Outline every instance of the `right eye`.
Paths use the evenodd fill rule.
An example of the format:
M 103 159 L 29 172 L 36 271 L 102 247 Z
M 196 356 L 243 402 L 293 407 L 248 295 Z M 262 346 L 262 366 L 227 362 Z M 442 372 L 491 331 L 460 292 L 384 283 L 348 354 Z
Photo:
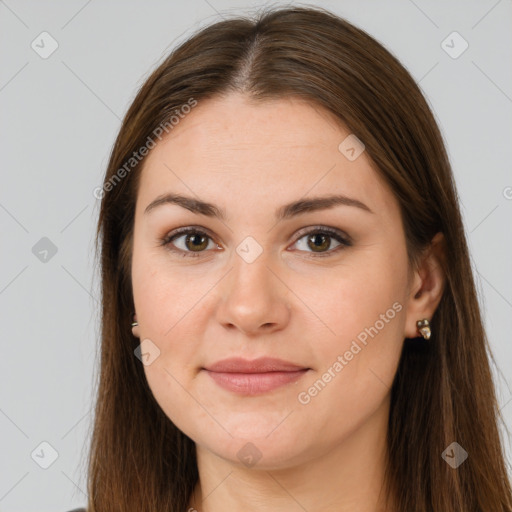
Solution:
M 209 247 L 209 240 L 214 246 L 216 245 L 212 238 L 206 233 L 196 228 L 189 227 L 185 228 L 181 228 L 170 233 L 160 240 L 161 244 L 173 252 L 180 254 L 184 257 L 197 257 Z

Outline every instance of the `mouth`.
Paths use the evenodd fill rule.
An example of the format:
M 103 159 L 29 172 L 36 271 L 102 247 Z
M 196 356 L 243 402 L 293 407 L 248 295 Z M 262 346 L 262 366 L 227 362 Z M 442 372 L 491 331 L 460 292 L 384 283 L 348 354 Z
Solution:
M 208 374 L 213 381 L 222 388 L 235 393 L 245 395 L 255 395 L 268 392 L 285 385 L 296 381 L 306 374 L 310 369 L 290 362 L 278 359 L 266 357 L 250 360 L 239 358 L 229 358 L 200 369 Z

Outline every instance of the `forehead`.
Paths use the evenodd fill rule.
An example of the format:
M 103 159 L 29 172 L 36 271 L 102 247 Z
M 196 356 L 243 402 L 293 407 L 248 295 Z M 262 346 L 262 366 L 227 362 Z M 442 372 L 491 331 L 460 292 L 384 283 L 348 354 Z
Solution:
M 394 196 L 375 169 L 373 164 L 364 151 L 354 160 L 349 160 L 338 147 L 351 133 L 332 113 L 313 103 L 294 98 L 287 98 L 255 102 L 242 95 L 233 94 L 228 96 L 200 101 L 145 158 L 139 187 L 138 202 L 142 209 L 157 196 L 167 192 L 184 192 L 218 204 L 230 212 L 229 198 L 245 197 L 245 205 L 271 206 L 272 211 L 282 203 L 307 195 L 319 195 L 336 192 L 354 197 L 367 204 L 375 211 L 393 206 Z

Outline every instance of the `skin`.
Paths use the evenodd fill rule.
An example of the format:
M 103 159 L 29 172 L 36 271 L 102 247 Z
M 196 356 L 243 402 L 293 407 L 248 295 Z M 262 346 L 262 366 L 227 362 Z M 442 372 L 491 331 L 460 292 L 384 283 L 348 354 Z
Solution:
M 386 510 L 379 494 L 382 488 L 390 391 L 404 339 L 418 337 L 416 320 L 431 319 L 441 297 L 445 281 L 439 263 L 443 237 L 438 233 L 417 272 L 409 268 L 403 229 L 397 201 L 364 152 L 352 162 L 337 147 L 350 133 L 329 112 L 295 97 L 256 103 L 237 93 L 224 97 L 202 101 L 152 150 L 144 162 L 135 214 L 132 277 L 137 326 L 132 333 L 142 340 L 149 339 L 161 351 L 151 364 L 143 366 L 150 388 L 165 414 L 196 443 L 200 480 L 189 507 L 206 512 L 226 510 L 374 512 Z M 200 368 L 233 355 L 251 359 L 263 356 L 277 357 L 311 369 L 296 382 L 257 396 L 241 396 L 221 388 Z M 319 380 L 365 328 L 372 326 L 395 304 L 401 307 L 352 359 L 305 405 L 297 397 Z M 335 191 L 364 202 L 374 213 L 344 205 L 307 213 L 275 223 L 275 209 L 299 198 L 329 195 Z M 187 226 L 202 227 L 211 238 L 198 257 L 184 257 L 159 244 L 174 229 Z M 194 213 L 176 204 L 164 204 L 145 214 L 144 209 L 163 192 L 186 194 L 217 205 L 227 213 L 225 221 Z M 317 226 L 331 227 L 351 236 L 354 244 L 338 249 L 339 241 L 328 237 L 321 257 L 308 242 L 308 228 L 319 236 Z M 249 264 L 235 250 L 248 235 L 255 239 L 263 252 Z M 261 457 L 251 468 L 236 455 L 250 441 L 258 449 L 244 448 Z M 173 241 L 175 248 L 197 254 L 184 235 Z

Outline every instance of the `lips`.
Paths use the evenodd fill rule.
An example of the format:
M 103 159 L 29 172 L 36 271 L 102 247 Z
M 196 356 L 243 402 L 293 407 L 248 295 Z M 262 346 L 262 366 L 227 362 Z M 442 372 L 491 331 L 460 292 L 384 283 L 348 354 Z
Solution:
M 309 368 L 286 361 L 278 359 L 266 357 L 262 357 L 254 360 L 248 360 L 241 358 L 231 358 L 219 361 L 202 369 L 213 379 L 216 384 L 225 389 L 239 394 L 250 395 L 261 394 L 275 389 L 284 385 L 295 381 L 302 377 L 309 369 Z
M 278 372 L 288 372 L 307 369 L 306 367 L 293 364 L 293 363 L 274 358 L 263 357 L 252 360 L 248 360 L 241 358 L 231 358 L 219 361 L 206 367 L 205 369 L 213 372 L 230 373 L 255 373 Z

